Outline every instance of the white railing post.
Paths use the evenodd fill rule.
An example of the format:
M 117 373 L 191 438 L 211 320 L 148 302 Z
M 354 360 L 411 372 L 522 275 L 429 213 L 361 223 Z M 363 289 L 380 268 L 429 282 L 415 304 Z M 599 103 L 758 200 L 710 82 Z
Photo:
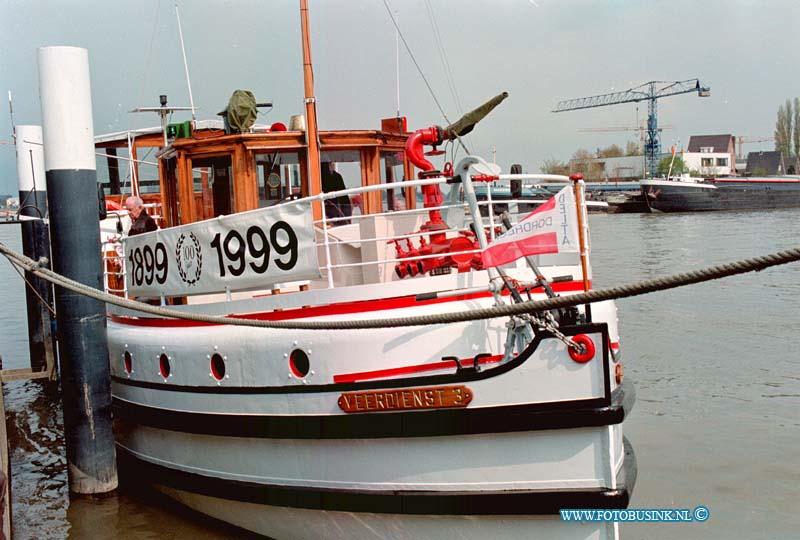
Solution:
M 110 292 L 109 282 L 108 259 L 106 252 L 104 247 L 103 249 L 102 257 L 103 271 L 103 287 L 105 292 Z
M 488 213 L 490 229 L 490 237 L 493 241 L 495 238 L 495 231 L 494 212 L 492 196 L 492 186 L 495 182 L 486 182 L 486 188 L 488 208 Z
M 124 248 L 123 250 L 123 254 L 119 256 L 120 264 L 121 269 L 120 269 L 122 281 L 122 285 L 124 298 L 128 299 L 129 295 L 127 285 L 127 277 L 128 273 L 126 264 L 127 258 L 124 253 Z
M 323 197 L 320 201 L 322 208 L 322 218 L 323 240 L 325 255 L 325 265 L 327 276 L 328 288 L 334 288 L 331 259 L 329 238 L 328 231 L 328 227 L 325 204 L 326 200 Z

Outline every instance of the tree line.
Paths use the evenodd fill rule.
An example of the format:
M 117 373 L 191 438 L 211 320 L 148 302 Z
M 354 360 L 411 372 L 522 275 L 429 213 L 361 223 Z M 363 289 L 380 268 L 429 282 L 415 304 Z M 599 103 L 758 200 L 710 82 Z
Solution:
M 779 106 L 775 128 L 774 139 L 775 137 L 775 150 L 780 151 L 786 160 L 790 162 L 794 161 L 799 169 L 800 167 L 800 98 L 796 97 L 793 99 L 787 98 L 784 105 Z M 790 163 L 786 163 L 787 169 Z
M 569 162 L 566 162 L 552 158 L 544 160 L 540 168 L 543 173 L 566 175 L 580 173 L 588 180 L 599 180 L 603 172 L 603 166 L 593 161 L 598 158 L 607 158 L 642 155 L 641 149 L 638 143 L 629 140 L 624 149 L 616 144 L 603 148 L 598 148 L 594 153 L 582 147 L 578 149 L 571 155 Z
M 598 158 L 618 157 L 640 155 L 642 150 L 637 142 L 629 141 L 624 151 L 620 146 L 614 144 L 602 149 L 598 148 L 595 153 L 580 147 L 575 151 L 568 162 L 551 158 L 543 161 L 541 168 L 542 173 L 567 175 L 581 172 L 587 180 L 598 180 L 603 174 L 603 166 L 593 161 Z M 795 164 L 795 170 L 800 170 L 800 96 L 793 99 L 789 98 L 778 109 L 774 135 L 775 149 L 783 154 L 787 169 L 791 164 Z M 678 155 L 674 158 L 666 157 L 660 162 L 658 168 L 658 175 L 665 175 L 668 171 L 672 174 L 680 174 L 686 172 L 699 175 L 698 171 L 690 170 Z

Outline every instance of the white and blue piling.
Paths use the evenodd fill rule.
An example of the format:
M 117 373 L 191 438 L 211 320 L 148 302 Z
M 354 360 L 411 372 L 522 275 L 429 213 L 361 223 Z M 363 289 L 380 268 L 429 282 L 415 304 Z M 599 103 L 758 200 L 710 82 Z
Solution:
M 34 125 L 21 125 L 15 127 L 15 138 L 20 207 L 20 215 L 37 219 L 21 222 L 21 229 L 23 254 L 49 268 L 50 253 L 49 232 L 44 220 L 47 215 L 47 202 L 42 127 Z M 27 271 L 26 278 L 30 286 L 26 288 L 26 299 L 30 360 L 31 370 L 38 372 L 49 368 L 54 363 L 50 313 L 47 308 L 52 301 L 52 286 L 44 280 Z
M 98 209 L 98 196 L 88 56 L 87 49 L 58 46 L 39 48 L 38 61 L 48 205 L 49 209 L 53 271 L 102 291 L 102 266 Z M 118 481 L 111 418 L 111 393 L 105 310 L 101 302 L 56 286 L 55 293 L 58 328 L 64 422 L 70 492 L 89 495 L 108 493 L 116 489 Z

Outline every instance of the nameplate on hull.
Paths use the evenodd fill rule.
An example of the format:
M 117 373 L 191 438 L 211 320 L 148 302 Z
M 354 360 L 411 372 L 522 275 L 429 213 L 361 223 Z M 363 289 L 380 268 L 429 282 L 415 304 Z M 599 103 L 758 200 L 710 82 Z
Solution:
M 344 412 L 351 413 L 425 409 L 456 408 L 466 407 L 471 401 L 473 397 L 472 391 L 464 385 L 456 386 L 414 388 L 342 393 L 338 400 L 338 405 Z

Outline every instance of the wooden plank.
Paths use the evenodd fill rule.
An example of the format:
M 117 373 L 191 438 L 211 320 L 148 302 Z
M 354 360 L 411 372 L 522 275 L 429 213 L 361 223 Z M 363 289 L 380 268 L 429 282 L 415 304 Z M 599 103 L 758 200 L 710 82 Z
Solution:
M 184 203 L 180 205 L 180 224 L 188 224 L 197 221 L 194 205 L 194 192 L 191 160 L 188 159 L 185 152 L 179 152 L 177 164 L 178 186 L 178 201 Z
M 270 132 L 268 133 L 256 133 L 225 135 L 216 135 L 211 137 L 174 140 L 172 149 L 187 151 L 195 158 L 203 155 L 233 152 L 234 146 L 243 144 L 248 150 L 264 150 L 293 147 L 298 149 L 306 147 L 304 132 Z M 346 130 L 342 131 L 320 131 L 320 143 L 323 150 L 330 146 L 341 147 L 380 146 L 389 146 L 402 149 L 407 138 L 405 134 L 384 133 L 373 130 Z M 210 138 L 214 138 L 213 142 L 209 141 Z
M 256 133 L 223 135 L 212 137 L 176 140 L 172 145 L 174 149 L 189 152 L 194 157 L 208 153 L 214 154 L 223 153 L 232 153 L 235 145 L 243 145 L 249 149 L 270 148 L 290 146 L 305 147 L 303 132 L 271 132 L 269 133 Z
M 408 132 L 407 125 L 407 118 L 403 116 L 404 117 L 396 117 L 381 119 L 381 131 L 387 133 L 404 134 Z
M 132 189 L 133 195 L 139 196 L 139 168 L 137 148 L 135 143 L 132 145 L 130 159 L 131 157 L 132 163 L 133 175 L 136 181 L 132 183 Z
M 341 130 L 339 131 L 326 131 L 320 132 L 320 141 L 323 149 L 328 145 L 338 145 L 349 144 L 353 146 L 369 146 L 377 144 L 385 144 L 388 139 L 384 134 L 374 130 Z
M 210 143 L 205 143 L 200 146 L 191 147 L 193 146 L 176 148 L 178 151 L 188 155 L 191 159 L 195 160 L 222 155 L 232 155 L 234 150 L 234 145 L 230 143 L 219 143 L 215 142 L 214 144 Z
M 270 151 L 278 148 L 285 149 L 294 149 L 298 150 L 306 148 L 305 142 L 303 136 L 299 132 L 290 137 L 271 137 L 267 139 L 248 139 L 242 142 L 247 150 L 259 151 Z
M 159 159 L 158 162 L 159 189 L 161 195 L 162 209 L 162 223 L 164 227 L 169 227 L 173 226 L 173 222 L 172 201 L 170 195 L 170 191 L 168 183 L 169 179 L 167 167 L 167 160 Z
M 21 380 L 31 380 L 35 379 L 50 378 L 51 372 L 47 370 L 41 371 L 34 371 L 29 368 L 21 368 L 19 369 L 8 369 L 0 371 L 0 382 L 7 382 Z
M 234 210 L 238 213 L 258 208 L 258 198 L 256 170 L 254 152 L 245 150 L 242 145 L 236 145 L 232 159 L 232 176 L 234 200 Z
M 323 151 L 342 150 L 353 150 L 356 146 L 358 149 L 363 148 L 376 148 L 381 145 L 377 142 L 373 141 L 362 141 L 358 142 L 345 142 L 336 144 L 332 143 L 325 144 L 322 149 Z
M 45 325 L 44 332 L 45 338 L 44 342 L 45 352 L 45 364 L 44 368 L 50 380 L 55 380 L 56 369 L 55 350 L 54 352 L 55 342 L 55 337 L 52 335 L 50 325 L 50 313 L 44 305 L 40 304 L 41 315 L 40 319 L 44 327 Z
M 5 478 L 1 485 L 3 489 L 0 503 L 2 506 L 2 534 L 4 539 L 11 540 L 11 514 L 10 510 L 11 500 L 11 482 L 8 439 L 2 381 L 0 381 L 0 470 Z M 0 356 L 0 365 L 2 365 L 2 359 Z
M 379 185 L 381 183 L 379 154 L 377 148 L 361 148 L 361 155 L 362 179 L 362 186 Z M 364 211 L 367 214 L 382 213 L 382 192 L 378 191 L 363 193 Z
M 202 212 L 198 215 L 202 220 L 213 218 L 213 195 L 212 190 L 209 184 L 209 175 L 207 170 L 203 170 L 201 173 L 201 179 L 202 189 L 201 193 L 202 207 Z

